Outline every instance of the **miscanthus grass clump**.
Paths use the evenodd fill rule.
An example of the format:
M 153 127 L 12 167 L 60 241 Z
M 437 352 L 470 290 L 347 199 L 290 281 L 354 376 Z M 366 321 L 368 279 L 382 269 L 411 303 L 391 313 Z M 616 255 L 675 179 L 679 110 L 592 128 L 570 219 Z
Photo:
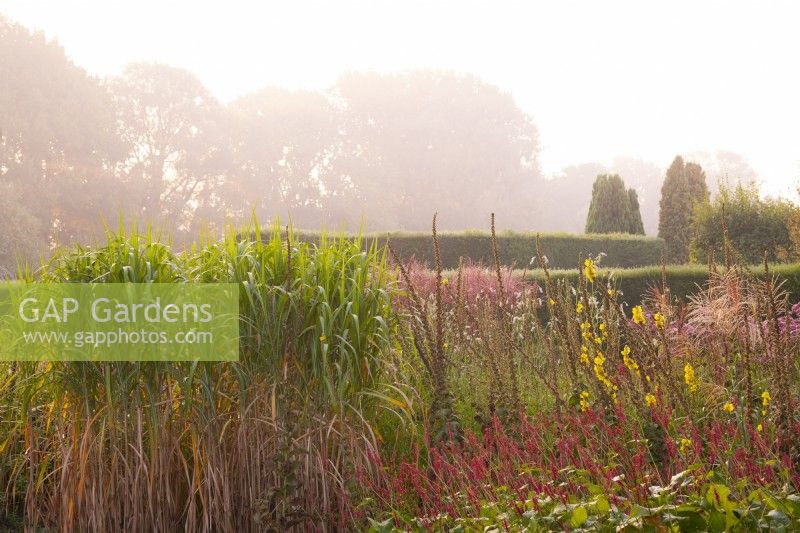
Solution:
M 152 232 L 110 231 L 104 243 L 61 250 L 26 281 L 114 283 L 170 283 L 231 282 L 240 286 L 241 357 L 238 363 L 156 362 L 73 363 L 59 362 L 0 363 L 3 378 L 0 388 L 0 484 L 4 495 L 0 517 L 19 528 L 76 531 L 253 531 L 299 529 L 346 529 L 354 523 L 349 499 L 356 468 L 370 470 L 368 458 L 376 453 L 377 439 L 364 417 L 372 402 L 364 393 L 375 388 L 382 378 L 382 355 L 391 341 L 390 281 L 381 249 L 363 250 L 358 239 L 324 238 L 319 245 L 295 242 L 290 231 L 276 226 L 264 235 L 255 227 L 216 238 L 209 237 L 181 252 Z

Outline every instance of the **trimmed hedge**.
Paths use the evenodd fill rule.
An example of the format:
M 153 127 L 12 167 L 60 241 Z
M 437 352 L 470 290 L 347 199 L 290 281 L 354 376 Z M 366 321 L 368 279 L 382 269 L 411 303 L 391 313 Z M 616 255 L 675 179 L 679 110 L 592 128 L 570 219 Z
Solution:
M 550 268 L 563 269 L 576 268 L 579 256 L 588 257 L 604 253 L 603 266 L 627 268 L 660 264 L 664 242 L 659 238 L 621 234 L 597 234 L 585 235 L 561 233 L 542 233 L 540 237 L 541 246 Z M 439 234 L 443 269 L 452 269 L 458 266 L 460 257 L 488 265 L 493 264 L 491 236 L 489 232 L 444 232 Z M 401 260 L 415 259 L 430 266 L 434 263 L 431 236 L 425 233 L 391 233 L 387 234 L 368 234 L 364 236 L 365 247 L 377 240 L 379 245 L 385 245 L 388 239 Z M 501 232 L 498 236 L 498 248 L 501 264 L 525 269 L 535 256 L 536 233 Z M 317 242 L 320 234 L 310 232 L 295 232 L 295 238 Z
M 632 306 L 639 304 L 643 296 L 654 286 L 661 286 L 661 266 L 654 266 L 630 269 L 614 269 L 598 268 L 599 278 L 605 279 L 610 269 L 622 294 L 622 300 Z M 708 268 L 703 265 L 669 265 L 666 269 L 667 284 L 673 297 L 685 302 L 691 294 L 697 292 L 699 286 L 703 286 L 708 280 Z M 782 289 L 789 293 L 789 301 L 792 303 L 800 301 L 800 263 L 770 265 L 770 273 L 783 282 Z M 567 279 L 570 283 L 577 284 L 578 270 L 551 270 L 551 279 Z M 525 272 L 525 278 L 540 283 L 544 282 L 544 273 L 540 270 Z M 764 277 L 763 267 L 753 266 L 748 269 L 754 276 Z
M 632 306 L 640 303 L 642 298 L 652 287 L 661 285 L 661 266 L 633 268 L 608 268 L 604 260 L 598 269 L 599 278 L 605 280 L 610 270 L 622 294 L 621 300 Z M 669 265 L 666 270 L 667 284 L 673 297 L 685 302 L 696 291 L 708 281 L 708 268 L 703 265 Z M 776 276 L 783 283 L 782 289 L 789 293 L 789 303 L 800 302 L 800 263 L 770 265 L 770 273 Z M 555 269 L 550 271 L 553 280 L 565 279 L 572 284 L 577 284 L 578 269 Z M 524 279 L 542 284 L 544 280 L 544 274 L 541 269 L 524 271 Z M 0 282 L 0 301 L 5 298 L 9 288 L 8 282 Z M 753 266 L 748 270 L 758 277 L 763 277 L 763 266 Z M 523 271 L 517 270 L 514 275 L 523 276 Z M 447 272 L 450 277 L 454 276 L 456 272 Z M 304 238 L 313 236 L 307 233 Z

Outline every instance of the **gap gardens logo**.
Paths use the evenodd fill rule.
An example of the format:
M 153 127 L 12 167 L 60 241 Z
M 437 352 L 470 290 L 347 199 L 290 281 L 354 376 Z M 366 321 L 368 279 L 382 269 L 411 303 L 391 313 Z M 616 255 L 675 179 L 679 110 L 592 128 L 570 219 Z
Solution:
M 7 283 L 0 295 L 0 360 L 121 361 L 238 361 L 239 348 L 238 291 L 236 284 L 224 283 L 198 284 L 65 284 Z

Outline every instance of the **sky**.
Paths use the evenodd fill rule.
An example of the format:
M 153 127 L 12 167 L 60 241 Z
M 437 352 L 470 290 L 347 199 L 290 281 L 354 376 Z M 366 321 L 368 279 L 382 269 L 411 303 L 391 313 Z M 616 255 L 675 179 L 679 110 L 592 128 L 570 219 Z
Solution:
M 131 61 L 156 61 L 192 70 L 222 102 L 267 86 L 313 89 L 329 88 L 340 73 L 355 70 L 390 72 L 415 68 L 437 68 L 472 73 L 510 93 L 523 110 L 533 116 L 540 133 L 541 167 L 549 175 L 568 165 L 592 161 L 608 163 L 616 156 L 640 157 L 666 168 L 676 154 L 722 150 L 742 153 L 759 175 L 763 192 L 793 197 L 800 180 L 800 30 L 800 2 L 782 1 L 701 0 L 660 2 L 628 1 L 413 1 L 364 0 L 259 2 L 227 1 L 0 0 L 0 13 L 59 41 L 73 61 L 99 76 L 118 74 Z

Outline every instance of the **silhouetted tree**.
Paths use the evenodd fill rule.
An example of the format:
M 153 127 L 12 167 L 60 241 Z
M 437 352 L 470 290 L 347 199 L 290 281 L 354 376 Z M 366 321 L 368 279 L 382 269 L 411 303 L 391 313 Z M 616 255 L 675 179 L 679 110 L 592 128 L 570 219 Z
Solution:
M 332 203 L 348 193 L 349 185 L 333 172 L 332 167 L 338 149 L 340 116 L 331 101 L 322 93 L 306 91 L 290 91 L 282 89 L 265 89 L 234 101 L 229 110 L 235 131 L 234 160 L 224 194 L 232 209 L 247 214 L 254 207 L 260 216 L 268 218 L 278 215 L 290 214 L 294 223 L 309 227 L 317 227 L 329 217 Z
M 424 230 L 431 213 L 439 212 L 442 226 L 457 229 L 483 226 L 491 211 L 502 212 L 504 220 L 518 228 L 530 228 L 535 181 L 539 177 L 537 130 L 529 116 L 522 112 L 509 95 L 475 77 L 447 72 L 416 71 L 393 75 L 371 73 L 347 75 L 339 79 L 334 91 L 345 115 L 342 125 L 342 156 L 337 159 L 336 170 L 352 183 L 370 228 Z M 354 217 L 363 215 L 354 208 Z
M 117 191 L 113 186 L 112 162 L 119 155 L 120 145 L 114 133 L 114 117 L 110 99 L 97 81 L 71 62 L 58 44 L 0 17 L 0 146 L 0 181 L 7 183 L 17 206 L 25 211 L 26 216 L 18 217 L 9 211 L 0 213 L 0 219 L 4 219 L 5 230 L 23 233 L 28 242 L 37 242 L 42 252 L 54 241 L 65 243 L 84 238 L 102 229 L 101 216 L 106 207 L 114 205 Z M 29 221 L 32 216 L 38 223 L 25 226 L 22 221 Z
M 649 234 L 656 235 L 658 228 L 658 203 L 660 195 L 661 184 L 665 170 L 652 162 L 633 157 L 616 157 L 606 172 L 623 176 L 627 187 L 635 189 L 637 196 L 637 201 L 641 207 L 640 212 L 645 232 Z
M 691 197 L 695 203 L 704 201 L 708 196 L 709 192 L 706 182 L 706 175 L 700 165 L 692 162 L 686 162 L 685 169 L 688 190 Z
M 638 234 L 644 235 L 645 234 L 640 207 L 636 190 L 631 187 L 628 191 L 628 208 L 629 220 L 627 233 Z
M 705 175 L 699 165 L 692 163 L 686 164 L 681 156 L 676 156 L 668 170 L 662 188 L 659 218 L 659 236 L 665 240 L 667 260 L 674 263 L 686 263 L 689 259 L 689 246 L 692 238 L 691 231 L 692 214 L 695 204 L 702 202 L 707 198 L 707 189 L 705 185 Z
M 624 174 L 639 194 L 625 192 L 629 205 L 642 201 L 647 228 L 654 182 L 652 164 L 632 159 L 617 159 L 610 168 L 595 164 L 572 166 L 554 180 L 543 180 L 538 163 L 538 132 L 530 116 L 521 111 L 511 96 L 473 76 L 433 71 L 414 71 L 391 75 L 371 73 L 343 75 L 327 93 L 264 89 L 223 107 L 195 76 L 184 70 L 156 64 L 132 64 L 119 76 L 100 82 L 70 62 L 58 44 L 0 18 L 0 177 L 6 184 L 5 227 L 14 229 L 27 220 L 27 240 L 47 249 L 55 242 L 85 240 L 101 231 L 103 218 L 114 220 L 121 212 L 176 232 L 191 232 L 200 221 L 215 224 L 247 217 L 254 206 L 262 219 L 290 213 L 295 223 L 308 227 L 365 222 L 370 229 L 423 229 L 431 213 L 439 212 L 443 227 L 454 229 L 482 227 L 490 211 L 502 212 L 505 226 L 524 229 L 581 231 L 586 220 L 590 196 L 589 182 L 598 174 Z M 624 231 L 640 231 L 640 215 L 632 217 Z
M 626 191 L 624 182 L 619 175 L 600 174 L 595 181 L 592 190 L 592 196 L 586 222 L 586 233 L 643 233 L 641 218 L 639 211 L 638 200 L 633 189 Z M 635 212 L 633 212 L 634 207 L 631 203 L 631 198 L 635 203 Z
M 535 219 L 532 223 L 537 230 L 581 232 L 585 230 L 589 206 L 591 201 L 592 185 L 599 174 L 617 174 L 625 177 L 626 186 L 636 189 L 637 201 L 641 206 L 640 213 L 645 231 L 650 234 L 656 234 L 658 226 L 658 209 L 656 209 L 660 192 L 660 184 L 663 177 L 663 170 L 652 163 L 631 157 L 616 157 L 610 166 L 599 163 L 586 163 L 566 167 L 550 179 L 539 180 L 536 185 L 535 210 Z
M 222 108 L 195 76 L 184 70 L 158 64 L 139 64 L 129 65 L 122 75 L 109 82 L 118 115 L 119 133 L 129 151 L 119 167 L 123 177 L 130 185 L 130 204 L 141 207 L 141 215 L 146 221 L 159 220 L 175 224 L 171 229 L 184 229 L 198 218 L 198 209 L 204 210 L 207 215 L 215 208 L 224 209 L 216 200 L 214 192 L 223 183 L 226 171 L 230 168 L 230 149 L 226 123 Z

